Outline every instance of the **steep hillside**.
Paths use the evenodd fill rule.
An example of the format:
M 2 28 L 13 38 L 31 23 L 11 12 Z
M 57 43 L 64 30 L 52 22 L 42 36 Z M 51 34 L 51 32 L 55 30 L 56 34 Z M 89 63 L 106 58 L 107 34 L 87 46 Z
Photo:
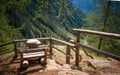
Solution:
M 83 24 L 82 18 L 84 17 L 84 14 L 78 9 L 73 6 L 70 2 L 66 0 L 67 1 L 61 0 L 50 0 L 48 3 L 47 1 L 45 2 L 37 0 L 31 0 L 31 1 L 26 7 L 24 11 L 18 14 L 15 12 L 8 11 L 8 15 L 10 22 L 10 24 L 18 29 L 20 33 L 16 38 L 20 38 L 18 39 L 25 38 L 33 38 L 44 37 L 48 37 L 50 36 L 55 37 L 60 39 L 69 40 L 71 38 L 73 38 L 72 29 L 75 28 L 80 28 Z M 13 13 L 15 14 L 10 14 Z

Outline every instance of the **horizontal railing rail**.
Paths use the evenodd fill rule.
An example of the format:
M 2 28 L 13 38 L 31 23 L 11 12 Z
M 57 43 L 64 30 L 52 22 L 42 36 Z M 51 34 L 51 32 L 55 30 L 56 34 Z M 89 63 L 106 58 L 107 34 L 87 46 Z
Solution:
M 79 58 L 78 55 L 79 57 L 79 51 L 80 47 L 88 49 L 93 51 L 97 53 L 99 53 L 112 58 L 120 61 L 120 56 L 107 52 L 106 52 L 102 50 L 97 49 L 86 45 L 81 44 L 80 39 L 80 38 L 82 35 L 80 34 L 84 33 L 96 35 L 101 36 L 113 38 L 115 38 L 119 40 L 120 38 L 120 34 L 111 33 L 96 31 L 91 30 L 79 29 L 73 29 L 73 31 L 77 32 L 77 35 L 76 42 L 73 43 L 76 44 L 76 53 L 75 64 L 78 68 L 79 64 L 79 60 L 78 62 Z
M 96 49 L 89 46 L 84 45 L 80 43 L 75 43 L 78 44 L 80 46 L 93 51 L 97 53 L 100 53 L 104 55 L 115 59 L 120 61 L 120 56 L 118 56 L 114 54 L 106 52 L 105 51 Z
M 97 31 L 90 30 L 80 29 L 73 29 L 73 31 L 84 33 L 93 34 L 97 35 L 102 36 L 110 37 L 120 39 L 120 34 L 110 33 Z
M 13 44 L 13 41 L 11 41 L 0 45 L 0 47 L 2 47 L 8 45 Z
M 66 63 L 70 63 L 70 47 L 74 47 L 75 45 L 71 43 L 61 40 L 51 37 L 46 37 L 42 38 L 34 38 L 32 39 L 45 40 L 45 41 L 48 40 L 50 44 L 48 47 L 50 47 L 50 53 L 52 56 L 52 48 L 53 48 L 62 53 L 65 55 L 66 55 Z M 18 45 L 18 43 L 23 42 L 25 42 L 29 39 L 22 39 L 18 40 L 14 40 L 10 42 L 2 44 L 0 46 L 1 47 L 11 44 L 15 45 L 14 46 L 14 50 L 7 51 L 5 52 L 0 53 L 0 55 L 1 55 L 12 52 L 13 51 L 15 52 L 15 57 L 18 57 L 18 53 L 17 50 L 19 50 Z M 63 44 L 67 46 L 66 51 L 66 52 L 63 51 L 53 46 L 53 42 L 58 42 Z
M 2 55 L 13 52 L 15 50 L 8 50 L 10 51 L 1 52 L 0 55 Z
M 76 45 L 65 41 L 54 38 L 50 38 L 54 41 L 56 41 L 64 44 L 67 45 L 74 47 Z
M 72 57 L 71 56 L 67 54 L 67 53 L 62 50 L 57 48 L 58 47 L 53 46 L 51 47 L 62 53 L 66 56 L 68 57 Z
M 46 37 L 42 38 L 31 38 L 33 39 L 44 40 L 48 40 L 52 37 Z M 14 40 L 14 42 L 25 42 L 29 39 L 21 39 L 19 40 Z

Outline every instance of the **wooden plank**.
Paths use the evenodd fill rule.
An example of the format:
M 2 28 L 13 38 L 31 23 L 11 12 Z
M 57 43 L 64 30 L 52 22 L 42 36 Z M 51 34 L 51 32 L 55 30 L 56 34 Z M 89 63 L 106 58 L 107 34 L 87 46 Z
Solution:
M 61 40 L 54 38 L 50 38 L 54 41 L 56 41 L 64 44 L 67 45 L 72 46 L 76 46 L 74 44 Z
M 34 38 L 32 39 L 44 40 L 49 40 L 51 38 L 49 37 L 44 37 L 42 38 Z M 29 39 L 21 39 L 19 40 L 14 40 L 14 42 L 25 42 Z
M 25 59 L 32 58 L 45 56 L 45 52 L 35 52 L 33 53 L 23 53 L 23 59 Z
M 112 58 L 120 61 L 120 56 L 115 55 L 111 53 L 106 52 L 101 50 L 96 49 L 89 46 L 84 45 L 80 43 L 75 43 L 83 47 L 91 50 L 97 53 L 99 53 Z
M 8 51 L 0 53 L 0 55 L 2 55 L 13 52 L 15 50 L 11 50 L 9 51 Z
M 67 47 L 66 51 L 67 55 L 70 55 L 70 46 L 68 44 Z M 70 64 L 70 57 L 66 56 L 66 63 L 69 64 Z
M 0 47 L 8 45 L 13 43 L 13 41 L 11 41 L 0 45 Z
M 79 58 L 79 52 L 80 46 L 78 45 L 76 45 L 76 49 L 75 56 L 75 65 L 78 66 L 79 66 L 80 59 Z M 81 32 L 77 32 L 77 35 L 76 42 L 80 42 Z
M 43 51 L 48 49 L 48 47 L 39 47 L 37 48 L 19 48 L 18 50 L 24 53 L 28 53 L 37 52 Z
M 17 48 L 17 42 L 13 42 L 14 44 L 14 45 L 15 57 L 16 59 L 18 57 Z
M 91 58 L 91 59 L 95 59 L 94 58 L 91 54 L 87 53 L 87 52 L 83 46 L 82 48 L 85 54 Z
M 52 45 L 53 48 L 62 53 L 68 57 L 69 57 L 71 56 L 67 54 L 61 50 L 53 46 Z
M 41 56 L 45 54 L 45 52 L 41 51 L 43 52 L 37 52 L 27 53 L 23 53 L 23 56 L 26 56 L 29 55 L 27 56 L 32 55 L 36 55 L 40 54 Z
M 50 44 L 49 48 L 50 46 L 50 53 L 49 51 L 50 55 L 50 57 L 51 59 L 53 54 L 52 51 L 52 46 L 53 42 L 52 39 L 49 39 Z
M 97 31 L 90 30 L 80 29 L 73 29 L 73 31 L 85 33 L 98 35 L 103 36 L 111 37 L 115 38 L 120 39 L 120 34 L 110 33 Z

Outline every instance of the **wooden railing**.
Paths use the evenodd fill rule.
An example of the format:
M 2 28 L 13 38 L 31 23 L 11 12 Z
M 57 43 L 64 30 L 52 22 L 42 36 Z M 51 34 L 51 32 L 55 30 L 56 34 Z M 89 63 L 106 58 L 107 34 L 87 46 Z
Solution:
M 53 48 L 62 53 L 65 55 L 66 55 L 66 63 L 70 64 L 70 51 L 71 47 L 74 47 L 75 45 L 71 43 L 61 40 L 54 38 L 50 37 L 47 37 L 43 38 L 34 38 L 40 40 L 41 41 L 42 40 L 49 41 L 49 45 L 48 45 L 50 48 L 50 55 L 52 59 L 52 53 L 53 55 L 52 51 L 53 53 Z M 11 50 L 15 52 L 15 57 L 18 57 L 18 50 L 17 52 L 18 48 L 19 50 L 18 43 L 23 42 L 24 43 L 29 39 L 22 39 L 18 40 L 15 40 L 4 44 L 0 45 L 0 47 L 6 46 L 12 44 L 14 44 L 14 50 Z M 67 46 L 66 51 L 65 53 L 63 50 L 56 48 L 58 47 L 53 46 L 53 42 L 58 42 L 63 44 Z M 0 53 L 0 55 L 2 55 L 6 53 L 9 53 L 9 50 L 8 52 Z
M 71 48 L 74 48 L 76 46 L 74 44 L 61 40 L 54 38 L 49 39 L 51 40 L 50 43 L 51 41 L 50 48 L 51 46 L 50 50 L 51 49 L 50 51 L 52 56 L 52 48 L 56 49 L 57 50 L 65 55 L 66 55 L 66 63 L 69 64 L 70 64 L 70 59 L 71 55 L 70 57 L 71 52 Z M 64 51 L 53 46 L 53 43 L 51 42 L 55 41 L 63 44 L 67 46 L 66 49 L 66 54 Z
M 75 53 L 75 66 L 78 67 L 79 67 L 79 65 L 81 54 L 80 56 L 79 51 L 79 50 L 81 46 L 86 55 L 92 58 L 94 58 L 84 50 L 86 49 L 84 48 L 89 49 L 95 52 L 103 54 L 112 58 L 116 59 L 120 61 L 120 56 L 115 55 L 107 52 L 105 52 L 101 50 L 96 49 L 86 45 L 81 44 L 80 41 L 81 41 L 80 38 L 82 33 L 95 34 L 93 35 L 104 36 L 114 38 L 120 39 L 120 34 L 116 34 L 103 32 L 88 30 L 80 29 L 73 29 L 73 31 L 77 32 L 77 37 L 76 42 L 70 43 L 65 41 L 50 37 L 42 38 L 37 38 L 35 39 L 49 41 L 49 46 L 48 44 L 50 51 L 50 55 L 52 59 L 53 49 L 53 48 L 65 55 L 66 55 L 66 63 L 70 64 L 70 59 L 71 55 L 70 57 L 71 52 L 71 48 Z M 22 39 L 18 40 L 15 40 L 4 44 L 0 45 L 0 47 L 6 46 L 12 44 L 14 44 L 14 47 L 15 57 L 18 57 L 18 52 L 17 54 L 18 50 L 17 52 L 18 48 L 18 43 L 23 42 L 25 43 L 28 39 Z M 54 42 L 58 42 L 63 44 L 67 46 L 66 48 L 66 52 L 62 51 L 64 50 L 59 49 L 54 46 Z M 0 53 L 0 55 L 5 54 L 5 51 L 4 53 Z M 8 52 L 10 51 L 6 52 L 6 53 L 10 53 Z
M 86 45 L 83 45 L 80 41 L 81 34 L 84 33 L 96 35 L 101 36 L 109 37 L 113 38 L 120 39 L 120 34 L 109 33 L 97 31 L 90 30 L 78 29 L 73 29 L 73 31 L 77 32 L 77 35 L 76 42 L 74 42 L 72 43 L 76 44 L 76 54 L 75 65 L 78 66 L 79 66 L 79 48 L 81 47 L 91 50 L 95 52 L 100 53 L 104 55 L 115 59 L 120 61 L 120 56 L 115 55 L 111 53 L 105 52 L 103 50 L 99 50 Z
M 0 45 L 0 47 L 2 47 L 13 44 L 13 41 L 11 41 Z M 12 48 L 11 50 L 2 52 L 0 54 L 1 55 L 12 52 L 13 51 L 14 51 Z

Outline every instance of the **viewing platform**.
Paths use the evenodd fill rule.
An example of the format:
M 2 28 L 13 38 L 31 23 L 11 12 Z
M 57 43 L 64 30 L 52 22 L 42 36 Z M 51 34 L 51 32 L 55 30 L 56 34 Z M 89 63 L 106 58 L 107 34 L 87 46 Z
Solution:
M 6 54 L 8 53 L 12 53 L 12 55 L 11 55 L 0 62 L 0 74 L 5 75 L 119 75 L 120 73 L 120 56 L 97 49 L 84 44 L 82 44 L 80 39 L 82 35 L 82 33 L 84 33 L 101 36 L 114 38 L 119 39 L 120 39 L 120 35 L 118 34 L 109 33 L 96 31 L 87 30 L 79 29 L 73 29 L 73 31 L 77 32 L 77 36 L 76 41 L 72 41 L 68 42 L 51 37 L 38 38 L 34 38 L 43 42 L 47 42 L 47 44 L 45 45 L 41 45 L 41 47 L 45 47 L 44 46 L 48 48 L 47 51 L 46 57 L 47 61 L 46 65 L 42 66 L 41 62 L 36 61 L 39 59 L 31 59 L 33 57 L 30 53 L 30 59 L 29 59 L 25 60 L 24 67 L 21 67 L 20 64 L 22 59 L 23 61 L 24 57 L 21 59 L 19 52 L 20 49 L 22 49 L 26 48 L 26 42 L 28 39 L 13 40 L 13 41 L 0 45 L 0 47 L 3 47 L 9 45 L 13 45 L 14 50 L 5 51 L 7 52 L 0 53 L 1 56 Z M 89 50 L 90 50 L 94 52 L 102 54 L 102 55 L 106 57 L 103 59 L 98 59 L 86 51 Z M 30 52 L 33 54 L 34 54 L 34 52 Z M 38 55 L 34 55 L 35 57 Z

